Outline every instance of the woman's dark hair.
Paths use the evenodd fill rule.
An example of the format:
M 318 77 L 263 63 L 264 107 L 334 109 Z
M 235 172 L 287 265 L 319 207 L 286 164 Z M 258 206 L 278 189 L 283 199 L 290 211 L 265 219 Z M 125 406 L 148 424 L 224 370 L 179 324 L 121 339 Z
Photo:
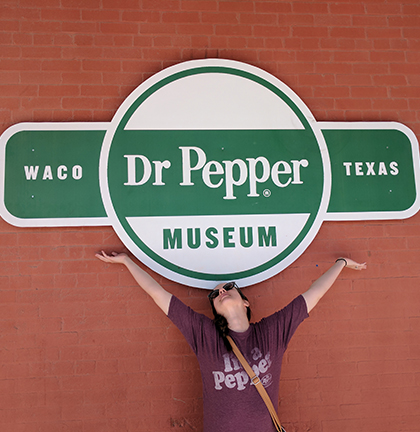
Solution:
M 219 334 L 222 338 L 225 346 L 229 352 L 232 351 L 231 345 L 227 338 L 229 331 L 227 319 L 222 315 L 218 314 L 215 308 L 214 303 L 212 299 L 210 299 L 210 302 L 212 309 L 214 317 L 213 321 L 214 321 L 217 330 Z M 248 298 L 244 295 L 240 289 L 236 287 L 236 289 L 240 295 L 243 300 L 248 301 Z M 251 318 L 251 310 L 249 306 L 247 306 L 247 316 L 249 322 Z

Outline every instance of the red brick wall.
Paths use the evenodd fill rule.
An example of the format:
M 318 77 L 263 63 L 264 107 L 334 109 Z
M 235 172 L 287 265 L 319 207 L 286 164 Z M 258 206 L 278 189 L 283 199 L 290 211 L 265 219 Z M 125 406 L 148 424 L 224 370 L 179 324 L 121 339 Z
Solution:
M 117 0 L 2 0 L 0 6 L 0 130 L 22 121 L 109 121 L 121 103 L 143 80 L 167 66 L 186 60 L 215 57 L 244 61 L 269 71 L 290 86 L 305 102 L 318 120 L 399 120 L 420 136 L 420 8 L 418 0 L 313 1 Z M 0 426 L 6 432 L 109 431 L 200 431 L 202 423 L 201 386 L 197 361 L 177 330 L 120 267 L 104 265 L 93 257 L 100 248 L 122 250 L 121 242 L 110 228 L 16 229 L 0 219 Z M 300 259 L 276 277 L 247 290 L 256 318 L 267 315 L 306 289 L 338 255 L 349 255 L 359 261 L 368 261 L 369 268 L 364 274 L 345 270 L 339 280 L 297 332 L 286 355 L 281 383 L 280 415 L 289 431 L 419 431 L 420 418 L 420 214 L 405 221 L 324 223 L 316 239 Z M 196 310 L 208 312 L 206 292 L 174 284 L 157 276 L 162 284 Z

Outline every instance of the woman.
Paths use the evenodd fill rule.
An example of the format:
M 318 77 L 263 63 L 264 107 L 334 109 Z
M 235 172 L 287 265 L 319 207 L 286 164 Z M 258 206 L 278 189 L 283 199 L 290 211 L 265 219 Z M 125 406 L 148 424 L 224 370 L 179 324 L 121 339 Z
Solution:
M 222 283 L 209 293 L 209 297 L 215 318 L 214 322 L 202 314 L 196 313 L 167 291 L 149 275 L 132 261 L 126 254 L 113 253 L 109 255 L 103 252 L 95 256 L 107 263 L 117 263 L 125 265 L 140 286 L 152 297 L 155 302 L 180 330 L 197 356 L 200 366 L 203 384 L 204 432 L 231 432 L 246 431 L 259 432 L 276 431 L 265 404 L 234 354 L 226 337 L 229 334 L 262 382 L 275 407 L 278 406 L 279 383 L 282 359 L 284 353 L 291 338 L 298 326 L 328 290 L 345 267 L 356 270 L 366 269 L 366 264 L 359 264 L 348 258 L 339 258 L 331 268 L 312 284 L 308 291 L 296 298 L 283 309 L 256 323 L 250 323 L 250 304 L 235 283 Z

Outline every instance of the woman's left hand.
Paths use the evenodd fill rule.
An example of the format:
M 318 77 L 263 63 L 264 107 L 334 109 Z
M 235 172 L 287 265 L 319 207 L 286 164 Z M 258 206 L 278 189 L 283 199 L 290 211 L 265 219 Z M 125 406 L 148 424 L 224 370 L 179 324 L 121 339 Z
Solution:
M 363 270 L 367 268 L 366 262 L 361 264 L 356 262 L 349 258 L 346 257 L 342 259 L 347 263 L 346 266 L 346 267 L 354 270 Z

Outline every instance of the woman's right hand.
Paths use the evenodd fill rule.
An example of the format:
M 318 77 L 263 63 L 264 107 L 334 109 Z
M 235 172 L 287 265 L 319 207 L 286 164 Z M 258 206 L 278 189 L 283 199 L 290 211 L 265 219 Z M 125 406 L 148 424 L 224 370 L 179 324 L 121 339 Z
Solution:
M 118 264 L 125 264 L 129 256 L 125 253 L 121 253 L 113 252 L 112 253 L 111 255 L 107 255 L 104 251 L 100 251 L 102 252 L 94 255 L 102 261 L 107 263 Z

